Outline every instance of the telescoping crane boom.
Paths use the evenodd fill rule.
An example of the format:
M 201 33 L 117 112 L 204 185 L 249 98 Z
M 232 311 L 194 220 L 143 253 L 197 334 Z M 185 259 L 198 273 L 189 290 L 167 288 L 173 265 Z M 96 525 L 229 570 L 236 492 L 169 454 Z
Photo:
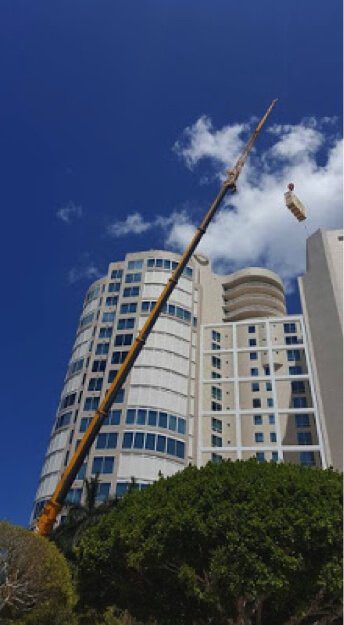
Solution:
M 192 240 L 186 248 L 176 268 L 173 272 L 156 303 L 139 333 L 100 405 L 96 411 L 85 433 L 60 479 L 51 498 L 46 504 L 36 524 L 36 530 L 40 535 L 48 536 L 64 503 L 69 490 L 91 447 L 101 427 L 111 408 L 117 393 L 125 382 L 166 302 L 176 286 L 181 275 L 222 201 L 228 191 L 235 192 L 238 178 L 256 139 L 272 110 L 277 100 L 273 100 L 271 104 L 255 128 L 233 169 L 227 171 L 227 175 L 217 195 L 193 236 Z

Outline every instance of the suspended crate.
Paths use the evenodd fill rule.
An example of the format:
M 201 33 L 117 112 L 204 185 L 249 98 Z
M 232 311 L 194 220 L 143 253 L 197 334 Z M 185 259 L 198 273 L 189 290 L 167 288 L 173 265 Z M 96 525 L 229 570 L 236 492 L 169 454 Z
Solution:
M 293 192 L 294 188 L 294 184 L 290 183 L 288 186 L 288 191 L 284 194 L 285 198 L 285 202 L 287 207 L 293 214 L 298 220 L 300 222 L 306 219 L 305 208 L 302 203 L 299 199 Z

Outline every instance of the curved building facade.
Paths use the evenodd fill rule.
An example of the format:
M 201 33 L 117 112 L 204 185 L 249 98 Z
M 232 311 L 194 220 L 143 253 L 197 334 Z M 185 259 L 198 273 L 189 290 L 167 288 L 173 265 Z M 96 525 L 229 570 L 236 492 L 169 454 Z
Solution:
M 280 317 L 286 314 L 285 296 L 283 283 L 278 275 L 272 271 L 261 268 L 249 267 L 224 277 L 223 282 L 224 316 L 224 321 L 234 321 L 260 317 Z

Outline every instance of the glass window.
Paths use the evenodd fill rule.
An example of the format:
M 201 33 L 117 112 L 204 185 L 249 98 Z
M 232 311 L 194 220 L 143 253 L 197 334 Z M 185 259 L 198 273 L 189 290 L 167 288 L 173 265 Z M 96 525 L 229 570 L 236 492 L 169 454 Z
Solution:
M 117 446 L 117 433 L 100 433 L 97 438 L 96 447 L 98 449 L 115 449 Z
M 258 443 L 263 443 L 264 441 L 264 434 L 261 432 L 256 432 L 254 436 L 255 436 L 255 442 Z
M 249 339 L 249 346 L 256 346 L 257 343 L 255 338 L 253 339 Z
M 117 324 L 117 328 L 118 330 L 131 329 L 134 327 L 135 323 L 135 318 L 125 318 L 123 319 L 119 319 Z
M 222 411 L 222 404 L 218 403 L 214 401 L 212 401 L 211 404 L 211 410 L 214 411 Z
M 131 283 L 140 282 L 142 277 L 142 274 L 140 273 L 127 273 L 125 277 L 125 282 L 127 283 Z
M 157 424 L 157 411 L 149 410 L 148 413 L 148 425 L 153 426 L 155 427 Z
M 101 327 L 99 331 L 99 337 L 100 339 L 105 338 L 110 338 L 112 334 L 112 327 Z
M 69 491 L 66 498 L 66 502 L 72 504 L 80 504 L 81 500 L 82 493 L 82 489 L 80 488 L 74 488 Z
M 176 443 L 175 439 L 167 438 L 167 454 L 172 455 L 176 455 Z
M 145 443 L 145 448 L 149 450 L 155 450 L 155 447 L 156 435 L 151 433 L 147 433 Z
M 179 459 L 180 458 L 184 459 L 185 455 L 185 444 L 182 442 L 177 440 L 176 443 L 176 455 Z
M 112 364 L 118 364 L 123 362 L 128 352 L 126 351 L 119 351 L 113 353 L 111 361 Z
M 294 323 L 285 323 L 284 326 L 284 332 L 287 333 L 295 333 L 296 331 L 296 324 Z
M 220 344 L 214 343 L 211 344 L 211 349 L 214 350 L 220 350 L 221 346 L 220 348 Z
M 295 424 L 297 428 L 300 427 L 308 427 L 310 426 L 310 422 L 309 415 L 307 414 L 296 414 L 295 416 L 294 414 L 295 420 Z
M 86 475 L 87 463 L 84 463 L 81 467 L 78 473 L 77 474 L 75 479 L 80 480 L 84 480 Z
M 305 385 L 304 381 L 295 381 L 291 382 L 291 388 L 293 393 L 304 393 L 305 391 Z
M 155 259 L 150 258 L 149 260 L 148 258 L 147 265 L 149 268 L 153 268 L 155 264 Z
M 214 379 L 221 379 L 221 374 L 217 372 L 213 371 L 211 373 L 211 378 Z
M 55 430 L 68 426 L 70 424 L 72 415 L 73 415 L 73 412 L 68 412 L 61 415 L 57 418 L 55 426 Z
M 216 418 L 212 418 L 211 423 L 212 430 L 218 433 L 222 433 L 222 420 Z
M 307 407 L 307 401 L 306 397 L 293 397 L 292 399 L 292 403 L 294 408 L 303 408 Z
M 138 449 L 142 449 L 144 446 L 144 433 L 140 432 L 136 432 L 138 433 L 135 433 L 134 444 L 134 448 Z
M 135 423 L 136 415 L 136 410 L 134 409 L 128 409 L 126 415 L 126 423 L 129 424 L 133 424 Z
M 315 464 L 315 459 L 314 452 L 310 451 L 300 452 L 300 463 L 303 465 L 310 466 L 314 466 Z
M 260 408 L 261 406 L 261 399 L 257 398 L 256 398 L 252 400 L 253 404 L 253 408 Z
M 123 403 L 124 399 L 124 389 L 119 389 L 117 392 L 113 401 L 113 403 Z
M 147 411 L 142 409 L 138 409 L 137 414 L 137 424 L 140 425 L 145 425 L 146 423 L 146 421 Z
M 128 261 L 128 270 L 130 270 L 141 269 L 143 265 L 143 260 L 141 259 L 136 259 L 138 260 L 134 260 Z
M 258 359 L 258 355 L 257 352 L 250 352 L 250 355 L 249 353 L 250 360 L 256 360 Z
M 249 325 L 248 328 L 248 333 L 255 333 L 256 331 L 256 327 L 253 325 Z
M 137 309 L 137 303 L 135 302 L 129 302 L 131 303 L 126 303 L 121 305 L 120 309 L 120 313 L 122 314 L 135 313 Z
M 186 432 L 186 423 L 185 419 L 181 418 L 178 418 L 178 433 L 183 434 L 187 433 Z
M 166 437 L 164 436 L 158 435 L 157 438 L 157 443 L 156 450 L 164 453 L 166 448 Z
M 262 416 L 260 415 L 254 415 L 253 419 L 254 421 L 254 425 L 261 425 L 262 423 Z
M 275 443 L 277 442 L 277 437 L 276 432 L 270 432 L 270 442 Z
M 88 389 L 90 391 L 101 391 L 103 381 L 102 378 L 92 378 L 89 380 Z
M 219 357 L 212 356 L 212 366 L 218 369 L 221 369 L 221 358 Z
M 91 421 L 91 417 L 82 417 L 80 423 L 79 432 L 85 432 L 88 426 Z
M 94 360 L 93 363 L 92 368 L 92 372 L 104 372 L 106 368 L 106 360 Z
M 222 392 L 221 388 L 220 388 L 213 386 L 211 388 L 211 394 L 212 398 L 221 401 L 222 399 Z
M 97 345 L 96 350 L 96 355 L 104 355 L 108 353 L 109 349 L 109 343 L 101 343 Z
M 102 317 L 102 321 L 105 322 L 111 322 L 113 321 L 115 317 L 115 313 L 113 312 L 104 312 Z
M 214 330 L 212 332 L 212 340 L 218 342 L 222 341 L 221 340 L 221 334 L 218 332 Z
M 295 349 L 293 350 L 287 350 L 287 355 L 288 361 L 299 360 L 300 360 L 300 350 Z
M 127 287 L 125 288 L 123 293 L 123 297 L 137 297 L 139 296 L 139 292 L 140 290 L 138 286 L 133 286 L 135 287 Z
M 108 415 L 104 421 L 104 425 L 119 425 L 121 420 L 121 410 L 111 410 L 108 414 Z
M 92 474 L 98 474 L 96 473 L 103 474 L 101 473 L 108 474 L 113 472 L 114 462 L 114 457 L 104 456 L 106 457 L 98 456 L 100 457 L 96 457 L 93 459 L 92 470 Z
M 211 438 L 211 443 L 212 447 L 222 447 L 222 438 L 218 436 L 214 435 L 212 435 Z
M 211 456 L 211 461 L 214 463 L 218 463 L 222 461 L 223 459 L 221 455 L 216 453 L 212 453 Z
M 123 496 L 127 491 L 128 489 L 128 484 L 123 482 L 118 482 L 116 486 L 116 495 L 119 497 Z
M 110 483 L 106 483 L 104 482 L 99 484 L 98 485 L 96 499 L 98 501 L 105 501 L 108 499 L 110 490 Z
M 108 383 L 112 383 L 114 380 L 118 372 L 118 370 L 110 370 L 108 376 Z
M 258 376 L 258 368 L 251 368 L 250 373 L 251 371 L 251 376 Z
M 84 406 L 84 410 L 86 411 L 95 410 L 98 408 L 99 402 L 99 397 L 88 397 L 85 399 Z
M 106 306 L 112 306 L 116 305 L 118 300 L 117 296 L 106 297 L 106 303 L 105 301 Z
M 159 412 L 159 427 L 163 428 L 167 428 L 167 413 L 161 412 Z
M 115 346 L 127 345 L 131 345 L 133 338 L 133 334 L 120 334 L 115 337 L 115 343 L 114 341 Z
M 118 283 L 111 282 L 108 286 L 108 291 L 111 292 L 119 292 L 120 288 L 120 282 L 116 282 Z
M 256 452 L 256 460 L 259 462 L 264 462 L 265 460 L 265 453 L 263 452 Z
M 274 406 L 274 402 L 273 398 L 267 398 L 267 407 L 272 407 Z
M 133 441 L 133 432 L 125 432 L 123 437 L 123 441 L 122 446 L 124 449 L 129 449 L 132 447 Z
M 264 367 L 265 371 L 265 375 L 268 375 L 266 376 L 270 375 L 270 367 L 271 366 L 267 365 Z
M 275 416 L 276 415 L 272 414 L 270 415 L 269 416 L 269 423 L 270 425 L 275 424 Z
M 303 371 L 301 366 L 292 366 L 290 367 L 289 368 L 289 375 L 300 375 L 304 372 Z
M 61 400 L 60 409 L 62 410 L 74 404 L 75 402 L 76 397 L 76 393 L 74 393 L 66 396 Z
M 285 338 L 285 342 L 287 345 L 296 344 L 299 342 L 297 336 L 286 336 Z
M 305 432 L 297 432 L 297 441 L 298 445 L 312 445 L 312 436 L 311 432 L 307 431 Z
M 176 431 L 177 429 L 177 418 L 173 415 L 169 415 L 169 426 L 168 426 L 171 431 Z
M 162 268 L 163 266 L 163 259 L 156 259 L 156 267 L 158 268 Z
M 272 391 L 272 383 L 270 382 L 266 382 L 265 387 L 266 385 L 266 391 Z
M 257 382 L 255 382 L 251 384 L 251 388 L 252 392 L 258 392 L 260 387 L 259 388 L 259 383 Z
M 278 457 L 278 452 L 274 451 L 272 453 L 272 459 L 271 457 L 272 462 L 278 462 L 279 458 Z

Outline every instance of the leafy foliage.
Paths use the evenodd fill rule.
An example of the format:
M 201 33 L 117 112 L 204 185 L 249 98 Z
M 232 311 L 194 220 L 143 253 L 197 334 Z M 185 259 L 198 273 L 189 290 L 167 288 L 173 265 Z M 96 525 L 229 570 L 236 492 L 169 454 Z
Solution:
M 0 521 L 0 621 L 5 624 L 15 623 L 19 625 L 58 625 L 73 624 L 74 618 L 72 613 L 76 600 L 68 565 L 64 557 L 51 542 L 24 529 Z
M 341 613 L 341 476 L 331 470 L 323 471 L 292 465 L 249 462 L 209 464 L 201 469 L 190 467 L 169 479 L 161 479 L 144 492 L 130 492 L 115 508 L 82 534 L 76 552 L 81 601 L 98 609 L 113 605 L 126 609 L 140 620 L 156 619 L 159 625 L 248 625 L 252 623 L 268 625 L 301 625 L 334 623 Z

